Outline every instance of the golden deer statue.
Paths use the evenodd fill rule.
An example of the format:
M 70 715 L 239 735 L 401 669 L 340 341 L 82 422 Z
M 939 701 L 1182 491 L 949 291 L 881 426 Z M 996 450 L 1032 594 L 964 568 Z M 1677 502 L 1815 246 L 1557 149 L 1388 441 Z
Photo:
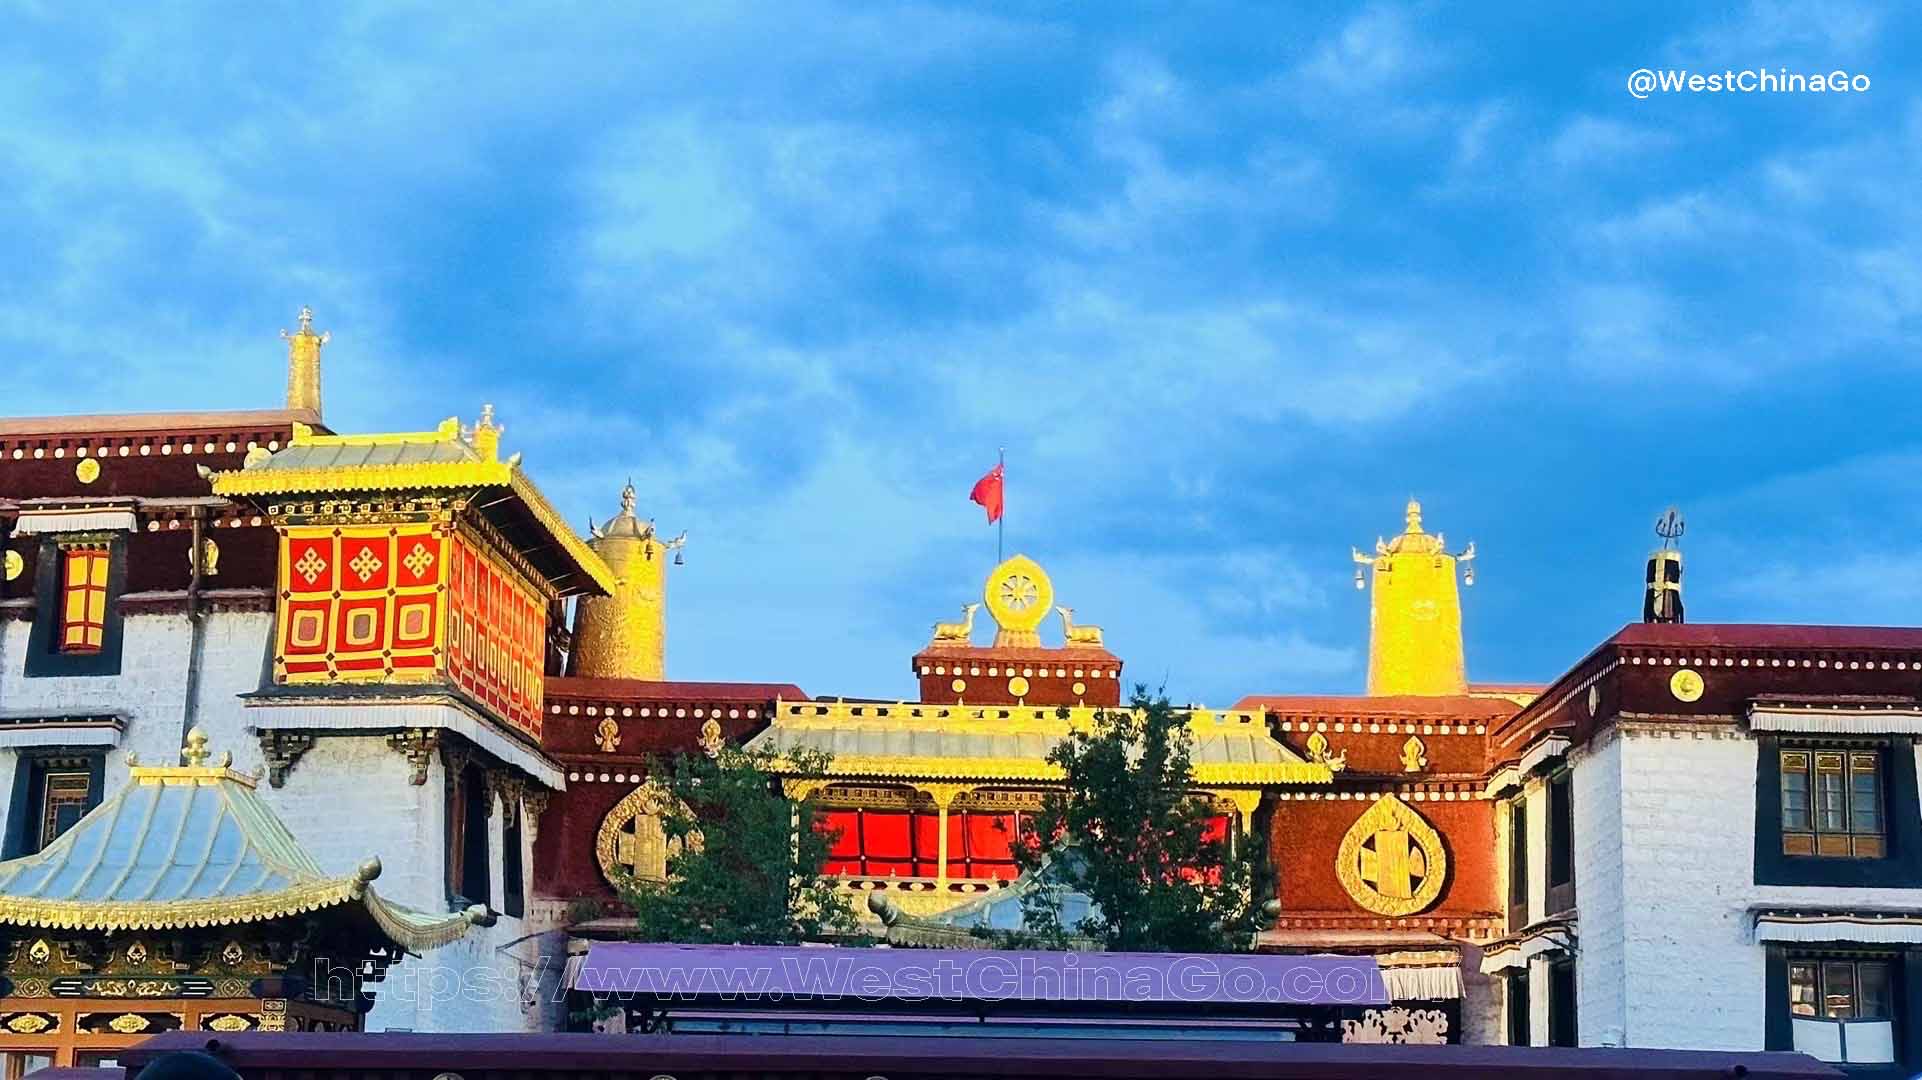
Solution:
M 963 621 L 952 623 L 935 622 L 933 626 L 932 643 L 960 643 L 965 644 L 970 641 L 975 614 L 981 605 L 977 603 L 969 603 L 963 607 Z
M 1063 621 L 1065 644 L 1070 647 L 1103 647 L 1102 627 L 1093 625 L 1076 626 L 1073 622 L 1073 609 L 1068 607 L 1056 607 Z

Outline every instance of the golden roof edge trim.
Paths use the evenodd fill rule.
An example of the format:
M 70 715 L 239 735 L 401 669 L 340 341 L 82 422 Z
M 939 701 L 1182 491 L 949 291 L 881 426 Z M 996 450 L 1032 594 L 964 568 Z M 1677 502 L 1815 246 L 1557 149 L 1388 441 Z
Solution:
M 543 527 L 560 541 L 563 549 L 593 582 L 610 596 L 617 590 L 619 580 L 604 559 L 573 531 L 564 518 L 517 466 L 509 466 L 510 474 L 509 486 Z
M 1064 775 L 1060 767 L 1047 762 L 1021 758 L 956 758 L 874 755 L 835 755 L 823 776 L 834 779 L 851 778 L 1013 780 L 1060 781 Z M 1277 762 L 1269 763 L 1198 763 L 1193 766 L 1194 780 L 1198 786 L 1253 786 L 1332 783 L 1335 774 L 1325 765 L 1309 762 Z M 782 760 L 769 770 L 783 776 L 811 776 Z
M 264 893 L 243 896 L 183 901 L 96 901 L 58 900 L 0 895 L 0 923 L 55 929 L 75 929 L 104 931 L 177 929 L 267 921 L 331 907 L 356 899 L 366 885 L 356 874 Z

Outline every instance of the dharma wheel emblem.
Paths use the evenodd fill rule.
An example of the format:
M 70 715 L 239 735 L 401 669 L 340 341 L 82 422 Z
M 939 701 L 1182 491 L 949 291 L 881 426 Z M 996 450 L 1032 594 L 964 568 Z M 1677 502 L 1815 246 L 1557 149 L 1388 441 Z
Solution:
M 1040 644 L 1035 630 L 1053 608 L 1054 595 L 1051 581 L 1039 565 L 1024 555 L 1015 555 L 997 566 L 987 579 L 983 599 L 999 628 L 995 644 L 999 647 L 1020 646 L 1032 647 Z
M 1394 796 L 1385 794 L 1364 811 L 1344 837 L 1337 856 L 1337 877 L 1358 906 L 1384 916 L 1407 916 L 1424 910 L 1436 903 L 1446 876 L 1446 855 L 1439 834 L 1416 812 Z

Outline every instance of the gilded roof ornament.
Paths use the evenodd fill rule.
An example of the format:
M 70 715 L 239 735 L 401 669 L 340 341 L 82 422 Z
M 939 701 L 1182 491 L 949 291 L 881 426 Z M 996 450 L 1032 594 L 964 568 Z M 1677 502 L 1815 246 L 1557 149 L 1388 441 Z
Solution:
M 1456 586 L 1456 567 L 1461 564 L 1463 585 L 1474 583 L 1475 544 L 1451 555 L 1441 533 L 1428 534 L 1423 527 L 1421 503 L 1412 497 L 1405 506 L 1405 532 L 1391 539 L 1378 538 L 1373 555 L 1353 549 L 1356 589 L 1367 589 L 1370 580 L 1362 568 L 1370 568 L 1375 588 L 1371 619 L 1368 689 L 1369 695 L 1452 695 L 1466 693 L 1459 596 Z
M 321 411 L 320 378 L 320 349 L 331 340 L 330 332 L 315 333 L 312 327 L 313 313 L 310 307 L 302 306 L 298 316 L 298 328 L 292 335 L 283 329 L 280 337 L 288 342 L 288 378 L 287 405 L 289 409 L 306 409 L 318 416 Z

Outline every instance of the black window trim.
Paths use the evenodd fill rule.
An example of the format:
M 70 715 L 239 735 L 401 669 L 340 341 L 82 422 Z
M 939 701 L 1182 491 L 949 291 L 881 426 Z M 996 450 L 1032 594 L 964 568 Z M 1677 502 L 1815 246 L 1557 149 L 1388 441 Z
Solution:
M 1547 857 L 1544 872 L 1546 891 L 1545 912 L 1551 917 L 1573 911 L 1576 906 L 1576 878 L 1574 844 L 1574 819 L 1572 771 L 1565 769 L 1549 776 L 1545 785 Z M 1558 863 L 1565 863 L 1566 877 L 1559 882 L 1555 879 Z M 1565 836 L 1558 836 L 1564 820 L 1567 826 Z
M 524 917 L 526 884 L 522 812 L 515 807 L 502 814 L 503 890 L 501 913 L 514 918 Z
M 1914 737 L 1902 735 L 1866 736 L 1798 733 L 1787 738 L 1770 734 L 1757 737 L 1756 809 L 1754 847 L 1754 884 L 1867 888 L 1922 888 L 1922 804 L 1918 800 Z M 1880 749 L 1880 778 L 1883 786 L 1886 854 L 1880 858 L 1846 858 L 1830 856 L 1791 856 L 1782 853 L 1780 752 L 1805 744 L 1846 749 Z
M 1574 956 L 1565 954 L 1551 960 L 1547 967 L 1548 983 L 1547 1008 L 1548 1046 L 1579 1047 L 1579 987 Z M 1560 991 L 1565 984 L 1567 992 L 1565 1001 Z
M 1521 966 L 1510 970 L 1504 977 L 1503 1025 L 1505 1044 L 1513 1046 L 1532 1046 L 1532 1027 L 1529 966 L 1525 963 Z
M 1528 836 L 1529 818 L 1526 792 L 1521 792 L 1509 801 L 1507 809 L 1508 837 L 1506 860 L 1508 867 L 1507 909 L 1509 932 L 1519 932 L 1529 924 L 1531 882 L 1528 862 L 1529 852 Z
M 1793 947 L 1777 944 L 1766 945 L 1764 971 L 1765 981 L 1764 1050 L 1793 1050 L 1793 1016 L 1789 1008 L 1789 965 L 1792 960 L 1836 958 L 1867 952 L 1895 955 L 1897 968 L 1891 981 L 1894 1000 L 1896 1063 L 1892 1066 L 1840 1066 L 1850 1077 L 1907 1077 L 1922 1069 L 1922 946 L 1836 942 L 1832 943 L 1796 943 Z
M 45 774 L 51 771 L 76 771 L 82 767 L 90 774 L 86 812 L 90 812 L 103 802 L 106 748 L 98 746 L 38 746 L 18 748 L 5 835 L 0 841 L 0 858 L 18 858 L 41 850 L 39 841 L 44 795 Z
M 103 535 L 95 533 L 47 534 L 41 540 L 36 563 L 34 616 L 29 634 L 23 673 L 25 677 L 93 677 L 121 674 L 124 621 L 120 609 L 127 578 L 127 545 L 123 533 Z M 60 651 L 62 547 L 105 544 L 109 558 L 105 617 L 100 651 L 89 653 Z

